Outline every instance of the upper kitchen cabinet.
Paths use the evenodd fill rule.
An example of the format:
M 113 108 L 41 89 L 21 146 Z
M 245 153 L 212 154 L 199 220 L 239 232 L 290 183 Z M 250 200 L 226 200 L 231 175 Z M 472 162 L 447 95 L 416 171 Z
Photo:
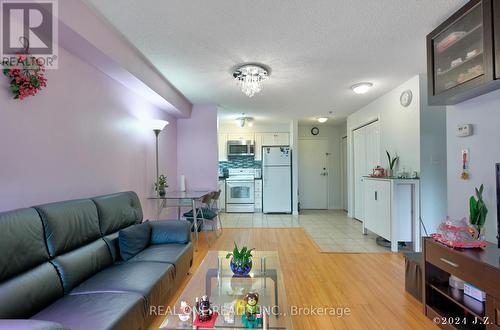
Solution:
M 288 146 L 289 144 L 289 133 L 262 133 L 262 146 Z
M 218 134 L 218 155 L 219 161 L 227 161 L 227 134 Z
M 500 1 L 498 0 L 493 0 L 493 15 L 494 29 L 493 33 L 494 37 L 495 61 L 495 79 L 496 79 L 500 80 Z
M 493 8 L 492 1 L 498 6 L 498 0 L 471 0 L 436 29 L 427 36 L 428 92 L 430 105 L 442 105 L 455 104 L 480 95 L 500 87 L 499 80 L 496 80 L 495 69 L 495 52 L 493 38 Z
M 255 139 L 255 135 L 252 131 L 251 133 L 231 133 L 227 134 L 227 139 L 228 141 L 241 140 L 249 140 L 253 141 Z

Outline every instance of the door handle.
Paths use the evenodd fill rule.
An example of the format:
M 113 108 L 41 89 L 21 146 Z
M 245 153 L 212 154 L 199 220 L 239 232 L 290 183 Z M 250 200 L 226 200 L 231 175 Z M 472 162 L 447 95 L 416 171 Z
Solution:
M 379 200 L 378 199 L 378 193 L 376 190 L 374 194 L 375 198 L 375 201 Z

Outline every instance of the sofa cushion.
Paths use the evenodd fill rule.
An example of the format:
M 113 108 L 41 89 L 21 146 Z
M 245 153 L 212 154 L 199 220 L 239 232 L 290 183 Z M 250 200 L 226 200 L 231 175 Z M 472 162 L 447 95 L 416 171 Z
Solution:
M 93 294 L 68 295 L 60 299 L 31 318 L 35 320 L 42 320 L 56 322 L 74 330 L 103 329 L 142 329 L 145 316 L 144 302 L 143 298 L 139 295 L 131 293 L 97 293 Z
M 95 240 L 101 236 L 100 233 L 98 216 L 95 204 L 90 199 L 82 199 L 48 204 L 35 207 L 41 216 L 45 230 L 45 235 L 50 256 L 54 257 L 79 247 Z
M 156 262 L 172 264 L 175 269 L 175 286 L 177 286 L 186 276 L 191 266 L 193 257 L 193 246 L 191 242 L 187 244 L 175 244 L 153 245 L 150 246 L 128 261 L 131 262 Z
M 26 271 L 43 263 L 48 261 L 49 257 L 45 241 L 42 221 L 34 208 L 29 208 L 0 213 L 0 231 L 1 235 L 0 244 L 0 283 L 19 273 Z
M 110 234 L 103 237 L 104 240 L 108 246 L 109 249 L 113 260 L 113 262 L 120 261 L 122 260 L 120 255 L 119 244 L 119 232 L 115 232 L 115 233 Z
M 63 291 L 57 271 L 48 261 L 38 266 L 6 281 L 0 283 L 0 319 L 28 318 L 54 301 L 63 296 Z
M 191 230 L 190 232 L 191 225 L 188 221 L 182 220 L 163 220 L 161 221 L 153 221 L 149 222 L 151 229 L 151 244 L 183 243 L 188 243 L 191 239 Z
M 192 243 L 187 244 L 170 244 L 152 245 L 147 248 L 139 253 L 130 260 L 130 262 L 142 261 L 159 262 L 169 263 L 177 267 L 180 263 L 187 262 L 188 264 L 191 262 L 193 251 Z
M 137 193 L 129 191 L 131 192 L 124 192 L 106 195 L 92 198 L 92 201 L 96 204 L 99 216 L 99 222 L 102 235 L 107 235 L 114 232 L 131 225 L 142 222 L 143 216 L 141 205 Z
M 96 273 L 112 264 L 112 257 L 104 240 L 100 238 L 90 244 L 84 246 L 55 258 L 51 261 L 56 267 L 60 275 L 65 294 L 66 294 L 73 288 Z
M 127 292 L 139 294 L 144 298 L 148 306 L 164 304 L 172 289 L 173 291 L 174 269 L 171 264 L 148 262 L 136 262 L 117 264 L 102 271 L 92 277 L 72 290 L 70 294 L 76 294 L 102 292 Z
M 119 240 L 120 254 L 122 259 L 126 261 L 128 260 L 148 246 L 150 241 L 151 235 L 151 227 L 148 222 L 145 222 L 120 230 L 119 235 Z

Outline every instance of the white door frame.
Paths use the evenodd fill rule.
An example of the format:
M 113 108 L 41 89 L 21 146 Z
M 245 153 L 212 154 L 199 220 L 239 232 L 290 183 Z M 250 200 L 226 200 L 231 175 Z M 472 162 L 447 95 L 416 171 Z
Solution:
M 379 114 L 377 117 L 366 121 L 352 128 L 348 132 L 348 168 L 350 171 L 350 176 L 348 172 L 348 174 L 350 181 L 348 179 L 348 194 L 351 202 L 348 206 L 349 208 L 348 212 L 348 216 L 354 218 L 355 199 L 355 188 L 354 190 L 355 185 L 354 154 L 354 131 L 361 128 L 369 125 L 378 121 L 380 124 L 381 122 Z
M 341 182 L 341 209 L 347 212 L 349 207 L 348 202 L 348 177 L 347 179 L 348 173 L 348 168 L 347 170 L 348 162 L 348 136 L 346 135 L 341 137 L 340 142 L 340 150 L 341 158 L 340 156 Z M 344 138 L 345 140 L 345 153 L 343 149 L 344 145 Z M 344 209 L 344 205 L 347 205 L 347 209 Z M 344 185 L 344 174 L 346 176 Z M 345 157 L 345 162 L 343 161 Z
M 326 163 L 328 175 L 326 181 L 327 179 L 326 200 L 326 207 L 325 211 L 330 209 L 330 176 L 332 173 L 330 166 L 331 166 L 330 161 L 330 147 L 329 140 L 326 138 L 322 138 L 318 137 L 316 138 L 300 138 L 298 139 L 298 143 L 300 146 L 300 141 L 322 141 L 326 143 L 326 148 L 327 152 L 326 157 Z M 300 171 L 300 167 L 298 167 L 298 180 L 300 183 Z M 300 159 L 297 159 L 299 163 L 300 163 Z M 300 194 L 299 196 L 299 203 L 300 201 Z

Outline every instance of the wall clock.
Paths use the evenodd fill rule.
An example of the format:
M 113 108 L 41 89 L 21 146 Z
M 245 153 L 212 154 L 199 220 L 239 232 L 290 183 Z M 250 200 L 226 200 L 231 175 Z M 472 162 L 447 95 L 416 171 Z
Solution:
M 311 130 L 311 134 L 315 136 L 319 134 L 319 128 L 317 127 L 313 127 Z
M 411 104 L 412 100 L 412 91 L 410 90 L 406 90 L 401 94 L 400 98 L 400 102 L 403 107 L 407 107 Z

